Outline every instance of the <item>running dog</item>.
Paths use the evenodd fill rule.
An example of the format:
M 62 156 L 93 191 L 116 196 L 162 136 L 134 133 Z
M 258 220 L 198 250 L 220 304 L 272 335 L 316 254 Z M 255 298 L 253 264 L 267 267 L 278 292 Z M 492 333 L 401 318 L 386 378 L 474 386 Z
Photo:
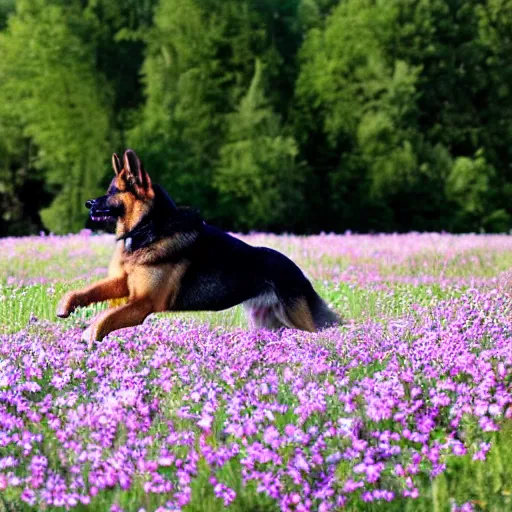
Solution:
M 140 324 L 150 313 L 168 311 L 223 310 L 242 303 L 254 327 L 277 329 L 284 327 L 312 331 L 340 323 L 340 319 L 319 296 L 297 265 L 284 255 L 270 248 L 254 247 L 206 223 L 195 210 L 177 207 L 174 202 L 159 185 L 154 185 L 134 151 L 128 149 L 123 156 L 123 165 L 115 153 L 111 159 L 115 175 L 105 195 L 86 202 L 92 221 L 115 222 L 117 242 L 107 278 L 80 290 L 67 293 L 61 300 L 57 308 L 57 317 L 66 318 L 77 308 L 101 301 L 128 298 L 125 304 L 101 313 L 85 331 L 82 337 L 91 347 L 94 341 L 100 341 L 112 331 Z

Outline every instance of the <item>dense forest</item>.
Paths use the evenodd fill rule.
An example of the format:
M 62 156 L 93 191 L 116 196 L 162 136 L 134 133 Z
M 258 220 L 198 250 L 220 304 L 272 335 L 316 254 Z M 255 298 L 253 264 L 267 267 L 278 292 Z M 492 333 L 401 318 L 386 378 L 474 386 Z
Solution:
M 57 233 L 75 232 L 86 226 L 85 200 L 102 194 L 111 176 L 110 155 L 130 146 L 137 151 L 154 180 L 164 186 L 178 203 L 196 206 L 209 221 L 234 231 L 264 230 L 306 233 L 325 231 L 509 231 L 512 219 L 512 0 L 0 0 L 0 236 L 36 233 L 43 229 Z

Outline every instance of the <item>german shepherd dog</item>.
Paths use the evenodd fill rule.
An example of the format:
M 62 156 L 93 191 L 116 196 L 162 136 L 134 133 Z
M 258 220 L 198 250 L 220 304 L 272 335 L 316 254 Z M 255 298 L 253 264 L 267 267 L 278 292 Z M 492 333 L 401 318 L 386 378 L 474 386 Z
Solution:
M 178 207 L 160 186 L 154 185 L 134 151 L 128 149 L 123 156 L 123 166 L 115 153 L 111 159 L 115 175 L 105 196 L 85 202 L 93 221 L 115 221 L 117 242 L 115 252 L 109 266 L 108 277 L 81 290 L 67 293 L 61 300 L 57 308 L 57 317 L 66 318 L 77 308 L 101 301 L 128 298 L 126 304 L 102 312 L 84 332 L 82 338 L 91 347 L 94 341 L 99 341 L 112 331 L 140 324 L 150 313 L 168 311 L 224 310 L 242 302 L 254 327 L 277 329 L 283 327 L 314 331 L 340 322 L 338 316 L 328 308 L 299 268 L 283 254 L 269 248 L 254 247 L 204 222 L 195 210 Z

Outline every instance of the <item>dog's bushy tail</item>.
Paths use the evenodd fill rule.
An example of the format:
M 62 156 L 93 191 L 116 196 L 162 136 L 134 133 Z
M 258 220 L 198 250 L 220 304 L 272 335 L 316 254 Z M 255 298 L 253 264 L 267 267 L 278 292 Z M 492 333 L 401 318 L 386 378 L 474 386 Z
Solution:
M 343 322 L 341 318 L 332 310 L 329 307 L 321 297 L 313 290 L 312 291 L 307 298 L 308 304 L 315 326 L 317 330 L 342 324 Z

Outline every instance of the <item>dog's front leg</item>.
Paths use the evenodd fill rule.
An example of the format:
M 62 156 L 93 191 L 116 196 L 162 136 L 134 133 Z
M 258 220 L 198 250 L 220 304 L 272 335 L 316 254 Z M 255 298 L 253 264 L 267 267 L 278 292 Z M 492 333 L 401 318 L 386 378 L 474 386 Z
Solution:
M 127 277 L 125 276 L 104 279 L 81 290 L 69 292 L 63 296 L 57 307 L 57 316 L 63 318 L 68 317 L 76 308 L 88 306 L 90 304 L 107 300 L 126 297 L 129 293 L 127 282 Z
M 94 341 L 100 341 L 109 333 L 116 330 L 141 324 L 148 315 L 153 312 L 153 305 L 151 299 L 146 297 L 146 298 L 137 299 L 116 308 L 103 312 L 94 323 L 85 330 L 82 336 L 82 340 L 88 342 L 88 348 L 91 348 Z

